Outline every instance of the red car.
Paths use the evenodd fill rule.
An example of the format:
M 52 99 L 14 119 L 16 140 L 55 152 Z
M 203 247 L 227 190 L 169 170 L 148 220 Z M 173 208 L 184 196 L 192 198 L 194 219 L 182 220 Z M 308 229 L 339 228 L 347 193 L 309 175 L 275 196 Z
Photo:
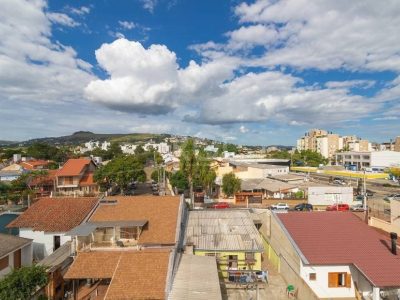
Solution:
M 331 205 L 326 208 L 326 211 L 349 211 L 350 209 L 349 205 L 347 204 L 333 204 L 335 205 Z
M 211 208 L 219 209 L 223 209 L 231 207 L 229 205 L 229 203 L 223 202 L 217 202 L 219 203 L 215 203 L 211 205 Z

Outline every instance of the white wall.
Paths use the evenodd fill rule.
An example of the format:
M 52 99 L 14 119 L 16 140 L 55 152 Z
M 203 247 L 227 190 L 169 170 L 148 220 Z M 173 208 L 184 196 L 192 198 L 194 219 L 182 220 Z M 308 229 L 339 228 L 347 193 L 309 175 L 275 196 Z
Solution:
M 322 187 L 308 187 L 308 202 L 313 205 L 332 205 L 337 203 L 352 204 L 353 200 L 353 187 L 329 186 Z
M 400 163 L 400 152 L 390 151 L 377 151 L 375 152 L 371 152 L 371 167 L 389 167 L 393 165 L 399 165 Z
M 336 272 L 351 273 L 350 267 L 348 265 L 338 266 L 304 266 L 301 262 L 300 271 L 300 275 L 303 279 L 310 287 L 319 298 L 354 298 L 355 294 L 354 285 L 353 281 L 350 288 L 345 287 L 329 288 L 328 285 L 328 273 L 332 272 Z M 309 273 L 316 273 L 316 281 L 309 281 Z
M 65 236 L 65 233 L 58 233 L 52 232 L 46 233 L 42 231 L 34 231 L 29 228 L 20 228 L 19 236 L 21 237 L 33 239 L 33 258 L 36 260 L 40 260 L 49 255 L 53 253 L 54 243 L 54 236 L 61 236 L 60 241 L 60 246 L 67 242 L 71 240 L 71 236 Z

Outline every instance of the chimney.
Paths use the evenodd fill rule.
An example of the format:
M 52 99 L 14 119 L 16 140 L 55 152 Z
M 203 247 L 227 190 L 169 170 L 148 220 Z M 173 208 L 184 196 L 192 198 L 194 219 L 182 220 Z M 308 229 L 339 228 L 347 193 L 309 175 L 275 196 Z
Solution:
M 391 250 L 392 254 L 397 255 L 397 247 L 396 243 L 397 239 L 397 233 L 393 232 L 390 233 L 391 241 Z

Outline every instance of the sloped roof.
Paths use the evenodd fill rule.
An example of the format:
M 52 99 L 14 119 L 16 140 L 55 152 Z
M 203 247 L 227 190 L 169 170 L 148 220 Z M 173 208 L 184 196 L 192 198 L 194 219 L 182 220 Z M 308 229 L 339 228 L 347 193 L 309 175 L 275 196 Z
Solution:
M 270 178 L 266 178 L 262 179 L 243 179 L 241 182 L 241 190 L 244 190 L 263 189 L 271 192 L 275 192 L 291 190 L 297 188 L 297 186 L 289 184 L 288 183 L 277 180 L 269 179 Z
M 89 186 L 97 184 L 94 181 L 93 174 L 94 176 L 93 172 L 87 172 L 82 178 L 79 183 L 79 186 Z
M 277 214 L 275 215 L 286 229 L 310 265 L 325 265 L 352 264 L 358 268 L 367 278 L 374 285 L 380 287 L 400 287 L 400 255 L 393 255 L 390 250 L 390 241 L 384 236 L 361 221 L 358 217 L 351 213 L 345 212 L 291 212 L 287 214 Z
M 29 170 L 33 170 L 37 168 L 35 167 L 42 166 L 46 166 L 50 163 L 48 161 L 44 160 L 30 160 L 32 161 L 21 162 L 19 163 L 24 169 Z
M 31 228 L 35 231 L 56 232 L 67 232 L 81 223 L 98 202 L 98 198 L 88 197 L 83 197 L 79 198 L 43 198 L 36 202 L 21 215 L 7 225 L 7 228 L 19 227 L 20 228 Z
M 28 184 L 30 185 L 28 186 L 45 185 L 53 185 L 56 176 L 57 170 L 46 170 L 47 174 L 43 176 L 38 176 L 31 179 Z
M 81 158 L 77 159 L 69 159 L 57 173 L 57 176 L 76 176 L 80 175 L 85 167 L 86 166 L 93 162 L 92 161 L 91 159 Z
M 139 238 L 139 244 L 174 244 L 176 235 L 178 214 L 181 201 L 179 196 L 111 196 L 106 198 L 108 200 L 117 200 L 116 204 L 100 204 L 91 218 L 89 222 L 116 221 L 148 220 L 148 222 Z
M 4 234 L 0 233 L 0 257 L 2 257 L 32 242 L 32 239 L 23 238 L 12 235 Z
M 80 252 L 63 278 L 68 279 L 103 278 L 110 278 L 111 282 L 106 293 L 105 299 L 165 299 L 165 293 L 167 276 L 169 265 L 170 250 L 144 250 L 142 251 L 102 251 Z

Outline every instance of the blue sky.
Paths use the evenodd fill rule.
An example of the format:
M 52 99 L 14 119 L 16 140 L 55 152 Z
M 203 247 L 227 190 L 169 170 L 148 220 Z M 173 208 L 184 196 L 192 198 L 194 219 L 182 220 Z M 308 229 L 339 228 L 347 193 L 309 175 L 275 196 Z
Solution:
M 211 1 L 156 0 L 88 1 L 1 0 L 0 21 L 0 139 L 17 140 L 48 136 L 66 135 L 78 130 L 113 133 L 146 132 L 192 135 L 241 144 L 267 145 L 274 144 L 291 145 L 310 128 L 321 128 L 344 135 L 355 135 L 379 142 L 387 141 L 400 134 L 400 34 L 400 3 L 395 0 L 382 4 L 377 1 L 311 1 L 307 0 Z

